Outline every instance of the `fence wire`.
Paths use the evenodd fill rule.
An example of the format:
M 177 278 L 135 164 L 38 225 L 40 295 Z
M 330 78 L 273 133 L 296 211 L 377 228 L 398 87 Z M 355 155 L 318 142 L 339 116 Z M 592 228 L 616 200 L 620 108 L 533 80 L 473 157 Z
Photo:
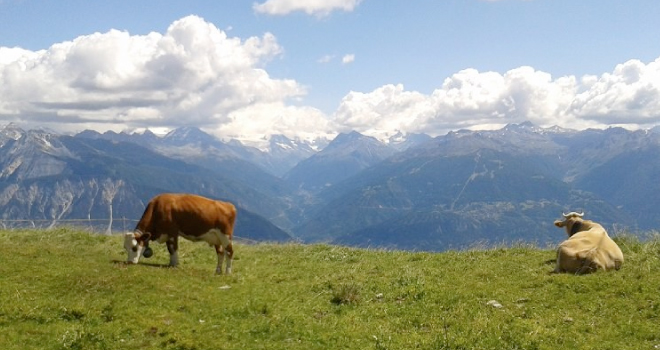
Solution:
M 137 223 L 138 219 L 117 218 L 113 219 L 63 219 L 59 220 L 45 219 L 0 219 L 0 228 L 4 230 L 37 229 L 52 229 L 65 227 L 78 229 L 95 233 L 108 234 L 132 231 Z
M 137 224 L 138 219 L 116 218 L 112 220 L 108 219 L 65 219 L 59 220 L 37 219 L 0 219 L 0 229 L 7 230 L 41 229 L 45 230 L 61 228 L 69 228 L 99 234 L 105 234 L 109 235 L 119 233 L 132 232 Z M 261 241 L 245 237 L 234 235 L 234 240 L 244 244 L 255 244 Z

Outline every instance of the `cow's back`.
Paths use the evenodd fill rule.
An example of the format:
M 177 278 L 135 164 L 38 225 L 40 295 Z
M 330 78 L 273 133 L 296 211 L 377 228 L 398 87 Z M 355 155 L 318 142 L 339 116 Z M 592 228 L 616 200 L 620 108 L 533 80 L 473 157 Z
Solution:
M 156 236 L 165 235 L 172 236 L 182 233 L 187 236 L 199 236 L 213 229 L 219 229 L 226 235 L 232 235 L 236 212 L 235 207 L 230 203 L 217 201 L 191 194 L 161 194 L 150 201 L 137 227 L 141 232 L 148 232 Z
M 558 266 L 560 270 L 568 272 L 575 272 L 579 273 L 590 272 L 600 269 L 606 270 L 619 269 L 623 261 L 623 255 L 617 244 L 610 238 L 602 227 L 594 227 L 589 230 L 576 233 L 568 239 L 561 243 L 558 249 Z

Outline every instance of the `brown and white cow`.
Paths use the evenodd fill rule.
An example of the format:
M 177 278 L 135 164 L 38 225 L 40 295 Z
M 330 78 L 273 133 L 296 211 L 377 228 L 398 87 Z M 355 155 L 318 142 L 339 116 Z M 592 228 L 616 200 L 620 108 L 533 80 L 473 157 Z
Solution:
M 579 274 L 583 274 L 593 272 L 598 269 L 609 270 L 617 270 L 621 268 L 624 260 L 623 254 L 619 247 L 608 235 L 605 229 L 598 223 L 588 220 L 582 220 L 583 213 L 572 212 L 567 214 L 563 214 L 564 220 L 555 220 L 554 225 L 561 228 L 565 228 L 569 238 L 560 244 L 557 250 L 557 260 L 554 272 L 567 272 Z
M 178 237 L 181 236 L 192 241 L 205 241 L 210 245 L 214 246 L 218 257 L 217 274 L 222 274 L 222 266 L 225 256 L 227 257 L 226 270 L 227 275 L 231 273 L 233 254 L 232 238 L 236 214 L 236 207 L 230 203 L 209 199 L 201 196 L 189 194 L 174 194 L 166 193 L 154 197 L 148 204 L 134 232 L 125 233 L 124 246 L 128 254 L 128 262 L 137 264 L 142 254 L 147 258 L 153 254 L 149 245 L 150 241 L 165 243 L 170 254 L 170 266 L 178 266 Z

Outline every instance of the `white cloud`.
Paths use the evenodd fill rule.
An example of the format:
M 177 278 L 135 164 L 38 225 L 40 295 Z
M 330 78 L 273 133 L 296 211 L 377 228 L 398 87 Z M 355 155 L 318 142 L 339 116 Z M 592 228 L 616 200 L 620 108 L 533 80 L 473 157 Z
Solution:
M 660 122 L 660 57 L 647 65 L 637 60 L 631 60 L 617 66 L 612 73 L 606 73 L 597 79 L 591 78 L 588 88 L 576 96 L 570 107 L 570 112 L 580 118 L 598 123 L 623 125 L 628 124 L 654 124 Z
M 483 129 L 529 120 L 540 126 L 558 125 L 577 129 L 618 125 L 632 128 L 653 126 L 660 123 L 660 58 L 648 63 L 632 60 L 617 65 L 611 72 L 595 75 L 555 77 L 531 67 L 519 67 L 503 73 L 465 69 L 450 76 L 430 94 L 406 90 L 402 84 L 388 84 L 368 92 L 351 91 L 340 101 L 338 109 L 329 117 L 312 106 L 300 106 L 292 104 L 307 93 L 296 80 L 272 78 L 266 69 L 266 64 L 284 53 L 273 34 L 244 39 L 232 37 L 197 16 L 189 16 L 172 23 L 165 33 L 153 33 L 139 36 L 116 30 L 82 36 L 40 51 L 0 47 L 0 122 L 16 121 L 27 127 L 45 126 L 60 131 L 78 131 L 88 128 L 100 131 L 187 126 L 198 126 L 223 138 L 258 139 L 270 134 L 280 133 L 293 138 L 311 139 L 341 131 L 355 130 L 378 137 L 404 132 L 421 132 L 437 135 L 461 128 Z M 325 56 L 320 63 L 338 60 L 340 56 Z M 341 58 L 343 63 L 353 62 L 354 56 L 349 54 Z
M 474 69 L 467 69 L 456 73 L 445 80 L 443 84 L 429 95 L 405 90 L 402 85 L 385 85 L 369 93 L 351 92 L 343 98 L 334 116 L 335 121 L 344 129 L 353 129 L 372 136 L 381 137 L 389 135 L 398 130 L 406 132 L 422 132 L 437 135 L 461 128 L 485 129 L 528 120 L 542 126 L 556 125 L 578 129 L 614 125 L 626 126 L 632 128 L 645 127 L 660 123 L 660 58 L 646 65 L 639 61 L 632 60 L 617 66 L 612 73 L 604 73 L 600 77 L 586 76 L 580 79 L 570 76 L 553 79 L 550 74 L 527 67 L 520 67 L 502 74 L 494 72 L 480 72 Z
M 267 135 L 282 134 L 292 138 L 307 140 L 313 140 L 319 138 L 332 138 L 336 133 L 337 127 L 321 112 L 317 109 L 310 107 L 295 107 L 286 105 L 280 101 L 255 105 L 247 105 L 233 111 L 229 114 L 229 121 L 218 125 L 212 130 L 215 135 L 222 135 L 226 139 L 238 139 L 249 144 L 260 141 Z
M 0 119 L 18 121 L 29 126 L 46 126 L 61 130 L 66 129 L 74 131 L 91 126 L 98 129 L 125 129 L 149 127 L 176 127 L 182 125 L 193 125 L 221 131 L 225 123 L 231 126 L 238 111 L 249 110 L 268 114 L 269 110 L 260 106 L 282 105 L 286 113 L 280 113 L 282 118 L 290 118 L 284 125 L 296 125 L 299 118 L 303 124 L 309 121 L 294 107 L 285 107 L 283 101 L 305 95 L 305 89 L 293 80 L 271 78 L 262 65 L 279 56 L 283 51 L 272 34 L 245 39 L 233 38 L 201 18 L 191 15 L 174 22 L 164 34 L 152 33 L 142 36 L 133 36 L 126 32 L 114 30 L 78 37 L 72 41 L 55 44 L 46 50 L 34 52 L 21 49 L 0 47 Z M 293 126 L 287 135 L 306 132 L 303 127 Z M 269 121 L 268 117 L 254 116 L 260 123 Z M 245 119 L 244 127 L 250 128 L 250 120 Z M 300 109 L 306 113 L 314 110 L 308 107 Z M 268 125 L 259 125 L 260 128 L 268 129 Z
M 319 63 L 321 63 L 323 64 L 331 62 L 335 57 L 334 55 L 325 55 L 316 61 Z
M 321 64 L 325 64 L 329 63 L 333 61 L 337 58 L 337 55 L 332 55 L 328 54 L 323 56 L 316 61 Z M 353 63 L 355 60 L 355 55 L 353 54 L 345 54 L 345 55 L 341 57 L 341 63 L 345 65 L 348 64 Z
M 342 57 L 342 64 L 347 64 L 351 63 L 355 61 L 355 55 L 353 54 L 347 54 Z
M 255 3 L 253 6 L 254 11 L 270 15 L 286 15 L 297 11 L 301 11 L 307 14 L 322 17 L 329 15 L 332 12 L 338 10 L 349 12 L 353 11 L 359 4 L 363 0 L 268 0 L 261 4 Z

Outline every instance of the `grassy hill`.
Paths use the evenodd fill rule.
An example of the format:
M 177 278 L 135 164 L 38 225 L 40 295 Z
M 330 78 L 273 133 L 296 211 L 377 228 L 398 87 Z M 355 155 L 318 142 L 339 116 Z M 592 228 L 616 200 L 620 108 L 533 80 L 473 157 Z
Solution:
M 127 266 L 120 236 L 103 236 L 63 229 L 47 231 L 0 231 L 0 349 L 602 349 L 652 349 L 660 347 L 660 240 L 656 238 L 644 243 L 628 237 L 618 239 L 626 258 L 622 271 L 581 276 L 552 274 L 554 251 L 530 247 L 496 248 L 435 254 L 346 248 L 326 245 L 237 245 L 233 276 L 214 276 L 216 256 L 208 245 L 180 242 L 180 268 L 163 268 L 169 259 L 164 245 L 154 245 L 154 257 L 137 266 Z

